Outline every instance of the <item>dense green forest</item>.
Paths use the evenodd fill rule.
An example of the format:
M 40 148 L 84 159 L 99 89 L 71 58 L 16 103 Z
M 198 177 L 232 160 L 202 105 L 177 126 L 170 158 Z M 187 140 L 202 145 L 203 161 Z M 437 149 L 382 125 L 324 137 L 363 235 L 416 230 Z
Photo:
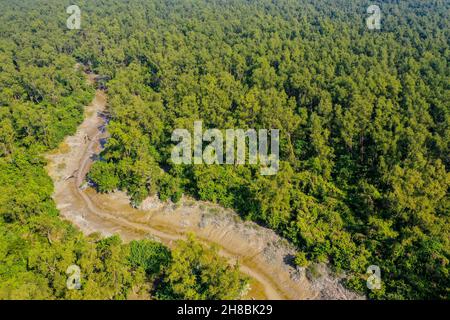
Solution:
M 70 48 L 71 36 L 62 26 L 66 16 L 64 7 L 55 0 L 50 4 L 39 1 L 27 1 L 15 4 L 11 1 L 0 1 L 0 40 L 0 299 L 114 299 L 137 298 L 176 299 L 183 298 L 224 299 L 239 298 L 246 287 L 247 281 L 238 271 L 238 266 L 229 266 L 225 259 L 219 258 L 215 248 L 204 248 L 193 236 L 177 245 L 185 250 L 180 253 L 178 248 L 172 251 L 158 242 L 144 240 L 123 244 L 119 237 L 102 238 L 96 233 L 86 238 L 70 224 L 61 220 L 51 196 L 53 185 L 44 168 L 45 164 L 44 153 L 56 147 L 66 135 L 72 134 L 83 117 L 83 106 L 91 101 L 95 89 L 87 84 L 85 75 L 75 66 L 77 61 Z M 81 290 L 68 290 L 67 281 L 70 274 L 66 274 L 67 268 L 74 264 L 81 268 Z M 164 287 L 154 287 L 155 282 L 164 283 Z M 185 272 L 184 277 L 177 276 L 180 269 Z M 200 264 L 213 259 L 213 264 Z M 48 12 L 61 13 L 53 15 Z
M 57 213 L 51 200 L 51 182 L 44 172 L 40 152 L 53 147 L 81 121 L 81 107 L 93 94 L 73 67 L 75 60 L 106 76 L 111 117 L 108 129 L 111 136 L 102 155 L 103 161 L 95 163 L 89 175 L 100 191 L 126 190 L 135 206 L 151 194 L 177 202 L 183 193 L 233 208 L 246 219 L 254 220 L 275 230 L 298 248 L 297 264 L 306 266 L 313 262 L 328 262 L 337 273 L 346 272 L 348 286 L 375 299 L 446 299 L 450 298 L 449 149 L 450 132 L 449 83 L 449 1 L 389 0 L 381 2 L 382 30 L 369 30 L 366 25 L 368 1 L 352 0 L 204 0 L 154 1 L 94 0 L 78 1 L 82 17 L 81 30 L 67 30 L 66 1 L 1 1 L 0 64 L 0 203 L 1 223 L 0 260 L 15 268 L 0 266 L 0 298 L 29 293 L 42 285 L 49 289 L 35 292 L 58 298 L 68 295 L 60 288 L 61 266 L 50 266 L 49 262 L 97 257 L 99 265 L 92 273 L 92 284 L 98 276 L 108 284 L 87 293 L 97 297 L 125 297 L 124 287 L 132 289 L 145 277 L 162 277 L 163 289 L 159 288 L 156 297 L 199 298 L 236 296 L 245 281 L 238 277 L 235 269 L 229 271 L 229 287 L 222 292 L 187 288 L 190 280 L 174 276 L 215 254 L 189 240 L 188 260 L 180 251 L 169 253 L 154 243 L 122 245 L 116 237 L 104 240 L 84 238 L 70 226 L 56 219 Z M 175 128 L 192 129 L 195 120 L 201 120 L 207 128 L 280 128 L 280 170 L 276 176 L 260 176 L 258 166 L 194 165 L 175 165 L 170 161 L 171 135 Z M 382 290 L 369 291 L 364 281 L 367 266 L 379 265 L 382 272 Z M 121 275 L 121 290 L 102 275 L 112 268 Z M 157 253 L 162 267 L 148 266 L 141 257 Z M 205 271 L 205 279 L 213 279 L 210 273 L 225 266 Z M 177 260 L 192 261 L 193 265 L 178 265 Z M 33 251 L 44 252 L 33 260 Z M 140 252 L 130 261 L 130 252 Z

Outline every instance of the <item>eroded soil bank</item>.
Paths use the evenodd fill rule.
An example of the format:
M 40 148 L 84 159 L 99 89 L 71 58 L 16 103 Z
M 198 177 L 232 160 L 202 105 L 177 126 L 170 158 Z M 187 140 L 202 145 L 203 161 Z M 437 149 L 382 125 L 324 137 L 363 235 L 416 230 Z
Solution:
M 119 234 L 126 242 L 135 239 L 152 238 L 173 247 L 175 240 L 184 238 L 187 232 L 192 232 L 206 244 L 217 244 L 220 249 L 220 254 L 232 261 L 239 261 L 241 271 L 252 278 L 252 289 L 247 298 L 266 299 L 354 299 L 360 297 L 342 287 L 337 278 L 330 275 L 326 267 L 320 266 L 322 276 L 315 279 L 308 277 L 304 269 L 295 268 L 292 263 L 295 249 L 271 230 L 260 226 L 252 222 L 245 222 L 234 212 L 209 203 L 197 201 L 184 197 L 179 204 L 162 203 L 154 197 L 146 199 L 139 209 L 132 208 L 126 195 L 122 192 L 99 194 L 85 184 L 85 176 L 96 156 L 101 150 L 101 139 L 107 138 L 107 133 L 104 129 L 107 100 L 105 92 L 98 90 L 91 104 L 85 108 L 85 118 L 74 136 L 67 137 L 58 149 L 47 156 L 48 162 L 47 170 L 55 185 L 54 199 L 62 217 L 72 222 L 86 234 L 98 232 L 104 235 Z

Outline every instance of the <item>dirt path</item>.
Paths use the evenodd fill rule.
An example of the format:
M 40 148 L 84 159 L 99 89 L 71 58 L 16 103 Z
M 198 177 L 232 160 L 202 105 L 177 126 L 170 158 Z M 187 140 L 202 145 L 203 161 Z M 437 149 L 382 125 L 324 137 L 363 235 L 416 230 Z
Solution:
M 146 199 L 138 210 L 130 207 L 128 197 L 122 192 L 107 194 L 98 194 L 91 188 L 85 188 L 84 183 L 85 177 L 95 157 L 101 150 L 101 139 L 108 137 L 104 129 L 105 119 L 102 115 L 106 108 L 106 94 L 98 89 L 95 98 L 85 110 L 85 119 L 74 136 L 67 137 L 62 145 L 47 157 L 49 161 L 47 169 L 54 182 L 55 190 L 53 197 L 62 216 L 76 225 L 86 234 L 98 232 L 106 236 L 118 233 L 126 242 L 135 239 L 152 238 L 173 247 L 175 240 L 184 239 L 187 232 L 194 232 L 199 239 L 208 244 L 215 244 L 219 246 L 221 255 L 226 257 L 231 261 L 238 261 L 242 272 L 250 276 L 253 280 L 248 298 L 265 299 L 313 299 L 322 298 L 341 299 L 356 298 L 354 294 L 346 290 L 324 269 L 323 276 L 318 281 L 310 281 L 305 275 L 305 270 L 293 268 L 291 260 L 296 251 L 272 231 L 250 222 L 243 222 L 235 212 L 209 203 L 197 201 L 184 197 L 180 204 L 162 203 L 154 198 Z

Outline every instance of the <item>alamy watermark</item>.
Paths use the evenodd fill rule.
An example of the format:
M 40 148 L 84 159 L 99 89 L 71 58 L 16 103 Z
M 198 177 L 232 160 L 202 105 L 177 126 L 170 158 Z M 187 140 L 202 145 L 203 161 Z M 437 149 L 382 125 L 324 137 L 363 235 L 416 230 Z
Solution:
M 367 269 L 366 273 L 370 275 L 369 276 L 366 281 L 366 283 L 367 287 L 371 290 L 377 290 L 381 289 L 381 271 L 378 265 L 370 265 Z
M 380 30 L 381 28 L 381 10 L 379 6 L 377 5 L 370 5 L 367 9 L 367 13 L 372 15 L 367 18 L 366 23 L 367 26 L 369 30 Z
M 77 290 L 81 289 L 81 270 L 79 266 L 75 265 L 71 265 L 66 269 L 66 274 L 69 275 L 66 282 L 66 285 L 69 290 Z
M 203 132 L 202 121 L 194 121 L 194 137 L 192 142 L 191 133 L 186 129 L 175 129 L 172 134 L 171 140 L 179 143 L 173 147 L 171 154 L 171 159 L 174 164 L 224 164 L 232 165 L 257 164 L 261 164 L 260 175 L 274 175 L 278 172 L 279 166 L 279 129 L 261 129 L 257 131 L 254 129 L 225 129 L 225 139 L 220 129 L 208 129 Z M 270 154 L 268 154 L 269 148 L 268 137 L 270 133 Z M 209 143 L 203 150 L 203 142 L 209 142 Z M 246 156 L 247 142 L 248 140 L 248 156 Z M 225 154 L 224 151 L 224 142 L 225 144 Z
M 81 12 L 80 8 L 76 5 L 71 5 L 67 7 L 66 12 L 66 13 L 71 15 L 67 18 L 66 24 L 67 28 L 71 30 L 77 30 L 81 28 Z

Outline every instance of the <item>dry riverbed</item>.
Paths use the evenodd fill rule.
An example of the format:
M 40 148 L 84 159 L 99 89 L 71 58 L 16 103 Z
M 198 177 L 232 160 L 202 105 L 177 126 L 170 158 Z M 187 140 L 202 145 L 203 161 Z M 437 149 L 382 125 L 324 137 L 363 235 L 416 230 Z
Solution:
M 122 191 L 108 194 L 98 194 L 92 188 L 86 187 L 85 176 L 96 156 L 101 150 L 100 140 L 108 137 L 104 129 L 107 100 L 105 92 L 97 90 L 95 98 L 85 110 L 85 118 L 74 136 L 67 137 L 58 149 L 47 156 L 48 162 L 47 170 L 55 185 L 54 199 L 63 218 L 70 221 L 86 234 L 98 232 L 106 236 L 118 233 L 126 242 L 135 239 L 151 238 L 162 242 L 169 246 L 174 246 L 176 240 L 185 238 L 187 232 L 192 232 L 206 244 L 216 244 L 220 249 L 220 254 L 232 262 L 239 261 L 241 271 L 251 277 L 251 290 L 246 298 L 263 299 L 354 299 L 359 297 L 344 288 L 337 277 L 331 275 L 325 266 L 319 266 L 321 276 L 314 278 L 310 277 L 305 269 L 293 267 L 292 261 L 296 250 L 271 230 L 250 222 L 242 221 L 237 213 L 213 204 L 194 200 L 184 197 L 179 204 L 162 203 L 155 197 L 146 199 L 138 210 L 129 206 L 129 199 Z

